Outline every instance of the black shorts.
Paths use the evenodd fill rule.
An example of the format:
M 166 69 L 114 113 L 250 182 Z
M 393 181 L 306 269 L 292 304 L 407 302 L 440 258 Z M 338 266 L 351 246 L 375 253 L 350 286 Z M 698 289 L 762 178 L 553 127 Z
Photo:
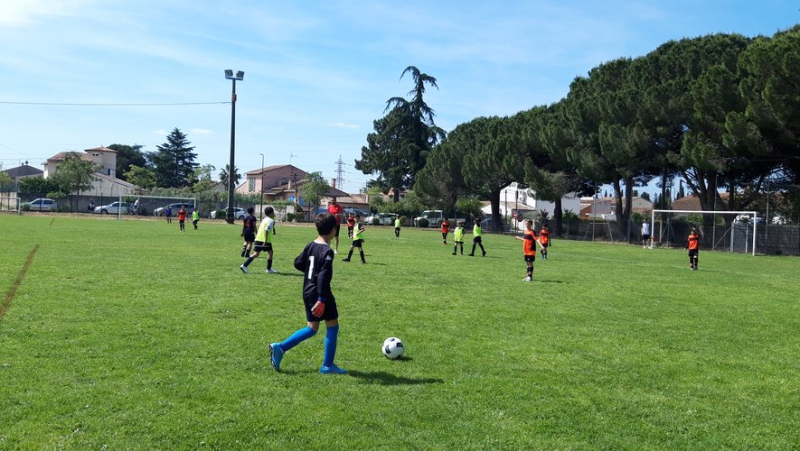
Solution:
M 244 241 L 248 243 L 253 243 L 255 240 L 255 234 L 253 233 L 245 233 L 244 236 Z
M 355 247 L 362 248 L 362 246 L 363 240 L 359 239 L 353 241 L 352 246 Z
M 473 243 L 482 243 L 482 237 L 480 236 L 475 236 L 473 239 Z
M 548 246 L 548 244 L 544 244 L 540 243 L 540 247 L 543 249 L 546 249 Z
M 524 255 L 524 258 L 525 262 L 534 262 L 535 260 L 535 255 Z
M 335 229 L 335 237 L 338 237 L 340 232 L 341 224 L 337 222 Z
M 256 241 L 255 240 L 253 249 L 257 252 L 267 251 L 268 252 L 273 250 L 272 248 L 272 244 L 270 243 L 265 243 L 260 241 Z
M 335 298 L 331 297 L 325 301 L 325 310 L 321 318 L 315 317 L 310 311 L 317 301 L 317 298 L 309 299 L 304 298 L 304 302 L 307 322 L 319 322 L 323 320 L 334 320 L 338 319 L 338 310 Z
M 642 237 L 643 240 L 649 240 L 650 238 L 650 234 L 643 234 Z
M 690 250 L 688 251 L 688 255 L 691 259 L 693 257 L 697 257 L 699 253 L 699 250 Z

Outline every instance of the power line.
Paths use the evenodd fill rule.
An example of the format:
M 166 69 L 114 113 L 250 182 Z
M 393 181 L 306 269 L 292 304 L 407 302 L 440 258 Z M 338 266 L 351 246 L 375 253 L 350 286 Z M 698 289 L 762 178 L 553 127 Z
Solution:
M 232 103 L 228 101 L 222 102 L 204 102 L 182 103 L 133 103 L 129 104 L 121 103 L 62 103 L 40 102 L 26 102 L 0 101 L 0 104 L 21 105 L 50 106 L 86 106 L 109 107 L 128 107 L 151 106 L 181 106 L 204 105 L 220 105 L 229 104 Z

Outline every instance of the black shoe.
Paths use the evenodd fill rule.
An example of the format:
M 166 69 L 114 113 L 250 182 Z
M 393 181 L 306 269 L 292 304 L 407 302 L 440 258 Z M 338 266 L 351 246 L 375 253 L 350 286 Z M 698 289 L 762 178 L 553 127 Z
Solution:
M 474 254 L 470 253 L 472 254 L 468 254 L 469 256 L 474 257 Z
M 456 254 L 456 252 L 454 252 L 451 254 L 455 256 Z
M 483 252 L 482 256 L 485 257 L 486 256 L 486 252 Z
M 343 259 L 342 261 L 346 262 L 350 262 L 350 259 L 348 258 Z

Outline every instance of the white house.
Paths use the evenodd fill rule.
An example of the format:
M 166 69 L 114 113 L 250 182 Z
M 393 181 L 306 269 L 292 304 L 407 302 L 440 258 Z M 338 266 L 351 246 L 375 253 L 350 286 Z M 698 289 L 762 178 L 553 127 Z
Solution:
M 550 201 L 541 200 L 536 197 L 536 192 L 525 185 L 520 184 L 516 182 L 513 182 L 501 191 L 500 196 L 500 212 L 501 216 L 512 216 L 516 210 L 522 211 L 524 216 L 526 212 L 541 211 L 547 211 L 551 218 L 555 210 L 555 203 Z M 570 210 L 576 214 L 580 211 L 580 198 L 573 192 L 562 197 L 561 202 L 562 211 Z M 487 216 L 491 214 L 491 205 L 487 205 L 482 208 L 482 212 Z
M 80 156 L 82 160 L 93 163 L 99 170 L 93 174 L 92 188 L 83 192 L 82 194 L 113 197 L 123 195 L 131 195 L 136 193 L 138 187 L 120 179 L 116 178 L 116 151 L 107 147 L 101 146 L 96 148 L 86 149 Z M 56 170 L 59 164 L 63 162 L 69 152 L 60 152 L 46 160 L 44 164 L 44 178 L 49 178 Z

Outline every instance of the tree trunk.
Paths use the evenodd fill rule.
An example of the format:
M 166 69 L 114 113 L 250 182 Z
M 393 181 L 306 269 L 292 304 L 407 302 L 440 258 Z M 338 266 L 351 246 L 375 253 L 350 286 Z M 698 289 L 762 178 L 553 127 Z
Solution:
M 502 218 L 500 214 L 499 208 L 500 200 L 500 193 L 501 189 L 493 189 L 490 195 L 491 208 L 492 226 L 492 232 L 498 232 L 502 231 L 500 222 Z
M 562 198 L 558 196 L 554 202 L 554 210 L 553 214 L 555 222 L 555 232 L 557 236 L 561 236 L 562 232 L 563 217 L 562 204 Z

